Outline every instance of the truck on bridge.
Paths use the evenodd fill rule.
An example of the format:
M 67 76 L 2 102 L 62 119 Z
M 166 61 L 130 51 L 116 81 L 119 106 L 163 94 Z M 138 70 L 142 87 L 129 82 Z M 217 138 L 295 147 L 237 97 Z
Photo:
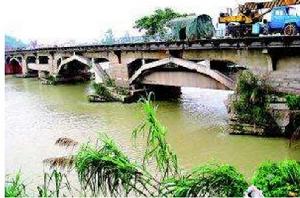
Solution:
M 212 18 L 205 14 L 197 16 L 196 15 L 192 15 L 176 18 L 168 22 L 166 25 L 170 33 L 168 35 L 170 40 L 187 40 L 191 41 L 200 39 L 220 37 L 228 36 L 236 38 L 239 37 L 244 37 L 259 36 L 260 34 L 267 35 L 278 33 L 285 36 L 296 36 L 300 31 L 300 13 L 297 12 L 297 8 L 293 5 L 300 5 L 300 0 L 279 0 L 255 2 L 251 0 L 251 2 L 247 2 L 243 5 L 239 5 L 237 14 L 233 14 L 232 9 L 220 14 L 219 21 L 220 24 L 225 24 L 226 28 L 225 29 L 226 35 L 222 34 L 218 35 L 218 32 L 213 25 Z M 267 14 L 271 14 L 270 20 L 266 19 Z
M 248 2 L 238 7 L 238 12 L 235 16 L 230 8 L 226 13 L 220 13 L 219 22 L 226 25 L 226 33 L 228 36 L 237 37 L 252 36 L 262 34 L 266 35 L 270 34 L 279 33 L 286 36 L 293 36 L 298 34 L 300 30 L 300 14 L 297 13 L 297 8 L 292 6 L 300 4 L 300 0 L 272 0 L 274 1 L 262 2 Z M 264 17 L 269 13 L 271 13 L 271 20 L 269 21 Z

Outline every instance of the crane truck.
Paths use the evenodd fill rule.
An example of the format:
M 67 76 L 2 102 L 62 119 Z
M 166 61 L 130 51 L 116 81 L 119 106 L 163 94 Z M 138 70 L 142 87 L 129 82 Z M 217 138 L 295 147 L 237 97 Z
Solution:
M 296 35 L 300 32 L 300 15 L 297 11 L 295 5 L 300 5 L 300 0 L 272 0 L 274 1 L 262 2 L 247 2 L 244 4 L 238 6 L 236 15 L 233 14 L 232 9 L 228 9 L 227 12 L 220 13 L 219 20 L 219 24 L 226 24 L 226 35 L 234 37 L 242 37 L 258 35 L 262 34 L 267 35 L 277 33 L 287 36 L 291 36 Z M 269 13 L 271 13 L 271 18 L 269 21 L 264 17 Z

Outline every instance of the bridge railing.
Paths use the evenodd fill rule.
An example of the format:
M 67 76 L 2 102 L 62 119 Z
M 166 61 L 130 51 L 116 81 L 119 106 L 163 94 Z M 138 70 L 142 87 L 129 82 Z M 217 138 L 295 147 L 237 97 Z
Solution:
M 19 50 L 32 50 L 40 48 L 51 47 L 62 47 L 81 46 L 98 45 L 105 45 L 124 44 L 134 44 L 152 42 L 159 42 L 176 41 L 172 39 L 169 39 L 173 37 L 167 35 L 163 36 L 158 35 L 150 36 L 142 35 L 144 36 L 127 36 L 115 38 L 109 43 L 101 42 L 100 40 L 95 42 L 95 41 L 91 43 L 79 43 L 73 44 L 75 43 L 69 44 L 70 43 L 56 44 L 51 44 L 45 45 L 41 44 L 41 45 L 35 47 L 27 46 L 20 48 L 11 48 L 6 50 L 6 51 Z M 223 38 L 224 36 L 224 31 L 222 30 L 216 30 L 216 33 L 214 38 Z

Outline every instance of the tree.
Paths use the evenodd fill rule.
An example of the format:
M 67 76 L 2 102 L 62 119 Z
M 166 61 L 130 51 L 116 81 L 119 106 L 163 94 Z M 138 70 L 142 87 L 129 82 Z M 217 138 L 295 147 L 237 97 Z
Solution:
M 165 33 L 165 29 L 164 28 L 167 22 L 170 21 L 170 20 L 178 17 L 187 16 L 187 14 L 181 14 L 177 12 L 170 8 L 166 8 L 164 9 L 156 9 L 153 14 L 149 16 L 145 16 L 135 21 L 135 26 L 133 27 L 139 29 L 139 31 L 145 30 L 146 32 L 144 33 L 148 36 L 152 36 L 158 34 L 162 37 Z
M 112 45 L 115 41 L 115 40 L 112 29 L 109 29 L 105 32 L 104 37 L 101 42 L 103 44 L 108 45 Z

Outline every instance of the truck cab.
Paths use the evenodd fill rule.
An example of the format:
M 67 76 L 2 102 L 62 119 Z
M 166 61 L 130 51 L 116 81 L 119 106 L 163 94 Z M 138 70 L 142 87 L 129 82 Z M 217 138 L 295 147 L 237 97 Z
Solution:
M 296 7 L 288 6 L 280 6 L 272 9 L 271 14 L 271 20 L 268 24 L 270 33 L 274 33 L 278 32 L 285 35 L 291 36 L 293 35 L 297 35 L 300 29 L 300 15 L 297 11 Z

